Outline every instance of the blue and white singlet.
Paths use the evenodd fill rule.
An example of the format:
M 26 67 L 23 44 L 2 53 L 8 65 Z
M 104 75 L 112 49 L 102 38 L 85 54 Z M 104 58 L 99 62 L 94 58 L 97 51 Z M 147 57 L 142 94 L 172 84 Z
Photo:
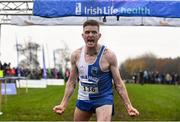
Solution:
M 81 52 L 80 57 L 79 63 L 77 67 L 78 67 L 79 75 L 79 87 L 78 96 L 78 100 L 89 101 L 98 101 L 102 103 L 106 101 L 107 100 L 112 102 L 113 105 L 113 99 L 112 80 L 112 75 L 110 71 L 102 71 L 100 65 L 101 60 L 105 49 L 105 46 L 101 46 L 100 50 L 94 62 L 95 63 L 90 64 L 86 63 L 85 58 L 85 47 L 83 47 Z

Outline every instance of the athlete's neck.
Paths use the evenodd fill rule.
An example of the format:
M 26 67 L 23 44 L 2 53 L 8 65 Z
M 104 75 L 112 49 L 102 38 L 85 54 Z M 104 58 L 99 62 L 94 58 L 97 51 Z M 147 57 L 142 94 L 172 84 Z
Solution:
M 98 54 L 100 47 L 100 45 L 96 45 L 98 46 L 92 47 L 88 48 L 90 47 L 86 47 L 86 51 L 85 51 L 87 55 L 91 56 L 96 55 Z

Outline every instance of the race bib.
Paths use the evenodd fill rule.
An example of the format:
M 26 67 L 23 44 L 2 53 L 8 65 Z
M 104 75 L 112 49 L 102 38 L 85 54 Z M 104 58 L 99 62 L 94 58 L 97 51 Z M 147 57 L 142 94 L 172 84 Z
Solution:
M 97 94 L 98 92 L 98 84 L 94 82 L 91 82 L 86 79 L 84 79 L 80 81 L 80 87 L 81 91 L 85 92 L 89 94 Z

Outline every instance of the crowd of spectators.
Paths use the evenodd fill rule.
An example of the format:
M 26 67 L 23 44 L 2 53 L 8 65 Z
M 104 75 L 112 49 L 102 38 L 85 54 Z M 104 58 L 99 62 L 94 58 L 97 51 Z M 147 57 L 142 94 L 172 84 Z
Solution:
M 180 84 L 180 76 L 176 73 L 172 72 L 174 73 L 159 73 L 158 71 L 154 72 L 145 70 L 143 71 L 139 71 L 138 73 L 134 73 L 132 77 L 133 82 L 136 83 L 145 84 L 143 83 L 148 83 L 155 84 L 153 83 L 160 84 Z
M 11 63 L 6 63 L 2 64 L 0 60 L 0 70 L 3 71 L 4 76 L 17 76 L 17 69 L 15 67 L 11 68 Z
M 31 79 L 40 79 L 44 78 L 43 73 L 43 69 L 32 69 L 32 70 L 25 68 L 11 67 L 11 63 L 4 63 L 2 64 L 1 60 L 0 62 L 0 70 L 3 71 L 3 76 L 5 77 L 9 76 L 24 77 Z M 65 79 L 66 82 L 69 76 L 69 72 L 70 73 L 69 69 L 66 69 L 64 73 L 63 72 L 62 70 L 58 70 L 54 68 L 49 68 L 45 70 L 47 75 L 46 78 L 51 79 Z
M 131 81 L 135 83 L 139 83 L 143 85 L 143 84 L 148 83 L 155 84 L 180 84 L 180 76 L 176 73 L 163 73 L 155 72 L 144 70 L 145 71 L 140 71 L 136 73 L 133 74 L 132 79 Z M 0 70 L 3 71 L 4 76 L 17 76 L 25 77 L 31 79 L 40 79 L 44 78 L 43 75 L 43 69 L 37 70 L 36 68 L 35 70 L 25 69 L 15 67 L 11 67 L 11 63 L 6 63 L 2 64 L 0 60 Z M 66 83 L 70 74 L 70 72 L 68 68 L 67 69 L 66 68 L 64 74 L 62 70 L 58 70 L 54 68 L 44 70 L 46 71 L 47 77 L 45 78 L 52 79 L 64 79 Z

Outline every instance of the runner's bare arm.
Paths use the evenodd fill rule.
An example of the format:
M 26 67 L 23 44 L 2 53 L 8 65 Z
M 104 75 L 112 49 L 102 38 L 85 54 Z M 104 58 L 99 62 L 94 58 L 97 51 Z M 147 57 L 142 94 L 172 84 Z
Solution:
M 75 88 L 77 77 L 77 70 L 76 63 L 77 57 L 77 53 L 76 51 L 72 53 L 71 58 L 71 67 L 70 76 L 66 84 L 65 92 L 64 95 L 63 99 L 61 103 L 62 106 L 67 107 L 69 100 L 73 93 Z
M 114 82 L 117 93 L 121 96 L 124 102 L 124 104 L 127 110 L 129 115 L 132 116 L 140 115 L 139 114 L 139 112 L 132 106 L 129 98 L 128 95 L 125 85 L 120 75 L 119 68 L 118 70 L 118 65 L 116 56 L 113 52 L 109 51 L 107 53 L 107 57 L 109 58 L 106 58 L 111 60 L 109 60 L 110 64 L 110 70 L 111 70 Z
M 76 60 L 77 55 L 77 51 L 76 51 L 72 53 L 71 58 L 71 67 L 70 76 L 66 84 L 66 86 L 64 96 L 60 104 L 55 106 L 53 109 L 54 112 L 61 115 L 62 114 L 63 114 L 68 104 L 69 100 L 73 93 L 75 88 L 77 76 L 77 71 L 76 62 L 77 58 Z

